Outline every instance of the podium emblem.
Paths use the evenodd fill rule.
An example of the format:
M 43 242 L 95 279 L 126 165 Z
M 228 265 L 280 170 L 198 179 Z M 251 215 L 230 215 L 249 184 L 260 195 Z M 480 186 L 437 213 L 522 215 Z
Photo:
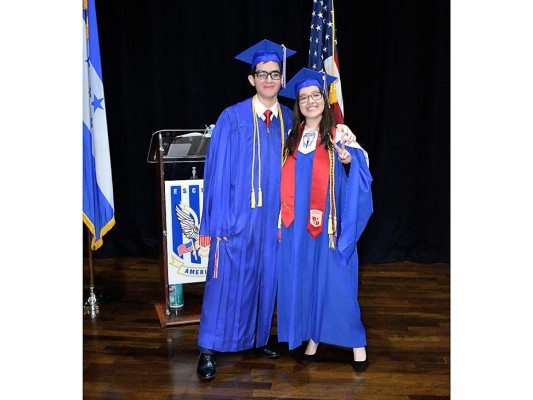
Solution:
M 203 180 L 165 181 L 166 190 L 167 224 L 168 233 L 167 237 L 168 267 L 169 283 L 186 283 L 204 281 L 206 277 L 209 252 L 209 242 L 200 238 L 199 233 L 203 199 Z

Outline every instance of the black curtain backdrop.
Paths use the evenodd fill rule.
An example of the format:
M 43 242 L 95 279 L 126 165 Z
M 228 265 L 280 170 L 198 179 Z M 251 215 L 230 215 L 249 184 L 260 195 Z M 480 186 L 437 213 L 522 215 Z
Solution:
M 312 0 L 284 1 L 227 1 L 96 0 L 114 190 L 116 226 L 104 237 L 104 245 L 94 253 L 96 257 L 123 256 L 158 257 L 161 238 L 157 197 L 158 183 L 154 165 L 146 161 L 152 132 L 162 129 L 200 129 L 215 122 L 224 108 L 248 97 L 254 93 L 246 78 L 250 66 L 234 59 L 236 54 L 265 38 L 297 51 L 296 55 L 288 59 L 288 78 L 307 65 L 311 18 Z M 368 152 L 373 179 L 374 213 L 358 245 L 361 264 L 404 261 L 424 262 L 450 262 L 450 2 L 440 0 L 376 0 L 370 1 L 336 0 L 335 8 L 340 69 L 345 107 L 345 121 Z M 281 102 L 292 108 L 291 102 L 280 97 Z

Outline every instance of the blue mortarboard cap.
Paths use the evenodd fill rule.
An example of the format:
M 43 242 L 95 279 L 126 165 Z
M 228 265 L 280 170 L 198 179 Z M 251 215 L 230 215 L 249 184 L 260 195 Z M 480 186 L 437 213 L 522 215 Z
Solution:
M 294 99 L 298 96 L 299 91 L 303 88 L 315 85 L 317 86 L 327 93 L 327 89 L 331 83 L 335 81 L 337 78 L 331 75 L 329 75 L 321 71 L 316 71 L 306 68 L 302 68 L 297 74 L 293 76 L 282 90 L 278 94 L 278 95 Z
M 252 70 L 254 70 L 256 65 L 261 62 L 275 61 L 281 65 L 284 58 L 284 47 L 268 40 L 264 39 L 236 56 L 236 59 L 243 61 L 252 65 Z M 289 57 L 295 54 L 296 52 L 285 47 L 286 55 L 285 57 Z

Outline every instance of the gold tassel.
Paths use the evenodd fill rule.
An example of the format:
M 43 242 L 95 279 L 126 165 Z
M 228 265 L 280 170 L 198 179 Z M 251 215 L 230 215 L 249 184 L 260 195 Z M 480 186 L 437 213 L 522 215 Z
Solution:
M 334 238 L 333 223 L 332 216 L 330 213 L 328 220 L 328 228 L 329 242 L 329 246 L 331 249 L 335 249 Z
M 337 100 L 335 83 L 333 83 L 330 85 L 329 92 L 329 100 L 330 104 L 338 103 L 337 102 Z
M 255 191 L 252 187 L 251 194 L 251 209 L 256 208 Z
M 258 202 L 257 207 L 262 207 L 262 191 L 260 187 L 259 186 L 258 193 Z

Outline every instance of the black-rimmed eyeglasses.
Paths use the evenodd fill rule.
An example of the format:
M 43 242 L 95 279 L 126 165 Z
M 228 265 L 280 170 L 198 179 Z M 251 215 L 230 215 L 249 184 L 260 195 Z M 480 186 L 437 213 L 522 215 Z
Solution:
M 298 97 L 298 101 L 300 104 L 304 104 L 308 102 L 309 100 L 309 98 L 311 98 L 315 101 L 316 101 L 320 100 L 323 96 L 323 93 L 319 91 L 315 91 L 317 92 L 314 92 L 309 95 L 302 95 Z
M 272 80 L 280 80 L 281 78 L 281 72 L 279 71 L 273 71 L 269 72 L 260 70 L 255 72 L 256 77 L 261 80 L 265 80 L 269 75 Z

